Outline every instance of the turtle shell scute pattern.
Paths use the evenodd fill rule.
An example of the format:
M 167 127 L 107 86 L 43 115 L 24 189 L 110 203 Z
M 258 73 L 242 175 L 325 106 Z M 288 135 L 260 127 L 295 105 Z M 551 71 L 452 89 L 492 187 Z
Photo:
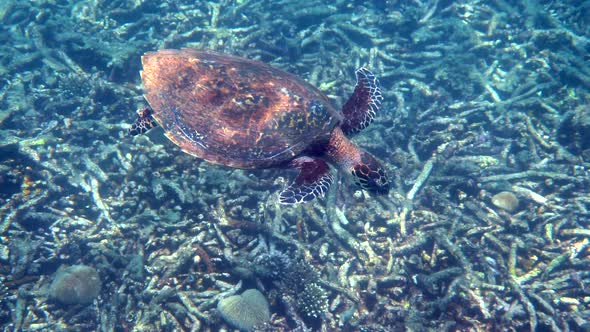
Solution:
M 183 50 L 165 50 L 144 55 L 142 76 L 146 98 L 154 110 L 153 117 L 164 129 L 168 138 L 186 152 L 214 163 L 243 168 L 255 168 L 279 165 L 295 157 L 313 143 L 326 139 L 341 119 L 340 113 L 336 111 L 327 97 L 314 87 L 293 75 L 271 67 L 261 62 L 209 51 Z

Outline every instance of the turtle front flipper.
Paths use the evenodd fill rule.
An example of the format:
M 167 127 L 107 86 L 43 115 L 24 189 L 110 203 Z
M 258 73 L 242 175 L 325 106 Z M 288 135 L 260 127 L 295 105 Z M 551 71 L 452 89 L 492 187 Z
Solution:
M 157 125 L 156 121 L 153 119 L 152 114 L 153 111 L 149 108 L 145 108 L 137 111 L 138 117 L 131 127 L 130 127 L 128 132 L 130 136 L 135 136 L 146 132 L 154 127 L 158 126 Z
M 377 78 L 370 71 L 361 66 L 356 72 L 357 81 L 354 92 L 344 105 L 342 109 L 343 117 L 341 128 L 346 135 L 354 134 L 364 129 L 374 120 L 383 99 L 379 82 Z
M 327 192 L 333 180 L 329 166 L 323 159 L 302 156 L 293 160 L 289 164 L 290 167 L 298 169 L 299 173 L 295 180 L 286 188 L 279 193 L 279 202 L 282 204 L 294 204 L 305 203 L 310 201 L 317 197 L 323 197 Z

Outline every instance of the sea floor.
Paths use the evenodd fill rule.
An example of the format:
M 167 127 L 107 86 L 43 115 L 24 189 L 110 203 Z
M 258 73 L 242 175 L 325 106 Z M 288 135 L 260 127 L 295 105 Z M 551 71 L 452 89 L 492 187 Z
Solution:
M 129 1 L 3 0 L 0 6 L 0 329 L 4 331 L 230 331 L 235 329 L 271 331 L 588 331 L 590 323 L 590 2 L 586 1 L 296 1 Z M 297 207 L 279 205 L 276 194 L 296 176 L 288 169 L 240 170 L 210 164 L 183 153 L 157 128 L 137 138 L 126 135 L 138 109 L 146 107 L 140 78 L 141 56 L 147 51 L 185 47 L 216 50 L 262 61 L 302 77 L 327 94 L 339 108 L 354 90 L 356 69 L 365 65 L 379 78 L 385 99 L 374 123 L 352 139 L 384 163 L 394 183 L 388 195 L 375 196 L 362 191 L 334 169 L 336 180 L 327 196 Z

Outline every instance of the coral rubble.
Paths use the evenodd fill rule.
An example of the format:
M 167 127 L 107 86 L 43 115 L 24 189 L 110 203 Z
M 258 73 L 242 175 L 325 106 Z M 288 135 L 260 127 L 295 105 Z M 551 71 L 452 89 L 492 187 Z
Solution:
M 590 329 L 590 232 L 590 173 L 588 136 L 590 95 L 590 6 L 580 1 L 331 1 L 307 0 L 303 2 L 247 0 L 191 1 L 28 1 L 0 0 L 0 329 L 18 331 L 112 331 L 218 331 L 229 326 L 260 331 L 335 331 L 458 330 L 577 331 Z M 183 47 L 211 49 L 261 60 L 307 79 L 341 106 L 350 93 L 355 70 L 364 65 L 379 77 L 383 90 L 383 109 L 369 128 L 352 138 L 386 164 L 395 184 L 388 196 L 376 197 L 360 190 L 352 193 L 344 177 L 337 178 L 325 200 L 288 209 L 277 204 L 276 192 L 285 184 L 288 171 L 280 169 L 243 171 L 211 165 L 184 154 L 164 139 L 161 130 L 133 139 L 125 135 L 136 109 L 145 108 L 139 76 L 141 54 L 158 49 Z M 243 325 L 218 307 L 248 289 L 257 289 L 255 297 L 269 300 L 258 320 Z M 69 286 L 85 290 L 72 296 Z

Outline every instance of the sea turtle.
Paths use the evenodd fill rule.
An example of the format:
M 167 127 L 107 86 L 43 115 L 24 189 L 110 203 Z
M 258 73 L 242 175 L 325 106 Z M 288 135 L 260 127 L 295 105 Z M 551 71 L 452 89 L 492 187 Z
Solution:
M 303 203 L 325 194 L 333 180 L 328 162 L 352 176 L 354 182 L 370 192 L 383 194 L 388 192 L 389 182 L 385 169 L 373 156 L 357 147 L 348 137 L 368 126 L 378 111 L 382 98 L 378 80 L 368 69 L 361 68 L 356 71 L 357 82 L 354 92 L 339 112 L 325 94 L 298 77 L 258 61 L 212 51 L 185 48 L 178 50 L 164 50 L 146 53 L 142 58 L 143 69 L 141 76 L 145 91 L 145 97 L 150 107 L 139 112 L 139 117 L 129 130 L 130 135 L 140 134 L 159 124 L 164 129 L 166 136 L 186 153 L 216 164 L 245 169 L 279 167 L 298 169 L 299 173 L 293 182 L 279 193 L 279 202 L 285 204 Z

